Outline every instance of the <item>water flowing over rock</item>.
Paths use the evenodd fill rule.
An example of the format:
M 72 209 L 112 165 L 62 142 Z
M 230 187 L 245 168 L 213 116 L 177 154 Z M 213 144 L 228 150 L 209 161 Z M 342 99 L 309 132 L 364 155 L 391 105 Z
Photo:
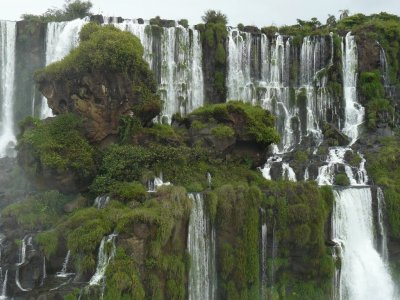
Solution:
M 343 130 L 344 133 L 351 138 L 353 143 L 357 140 L 359 133 L 358 127 L 364 122 L 364 108 L 357 102 L 357 66 L 358 62 L 357 53 L 357 47 L 354 36 L 353 37 L 349 31 L 342 43 L 343 79 L 343 84 L 345 107 L 345 120 Z
M 148 63 L 156 77 L 161 98 L 164 102 L 164 107 L 162 111 L 162 116 L 167 118 L 169 123 L 173 114 L 178 112 L 184 115 L 201 106 L 204 104 L 204 90 L 202 64 L 202 51 L 199 31 L 191 28 L 187 29 L 180 26 L 167 28 L 163 27 L 153 27 L 147 24 L 140 24 L 135 20 L 128 20 L 113 25 L 123 30 L 128 31 L 139 37 L 144 48 L 144 58 Z
M 215 256 L 215 231 L 211 224 L 210 220 L 207 216 L 205 211 L 203 198 L 202 194 L 189 194 L 189 196 L 193 202 L 192 212 L 190 216 L 188 238 L 188 251 L 191 255 L 191 266 L 189 274 L 189 283 L 188 287 L 189 299 L 193 300 L 200 299 L 211 300 L 216 299 L 217 283 L 216 265 Z
M 363 188 L 350 188 L 334 191 L 336 201 L 334 211 L 333 235 L 334 241 L 342 247 L 342 255 L 341 259 L 342 263 L 339 290 L 339 299 L 396 299 L 394 284 L 390 275 L 390 271 L 374 246 L 374 240 L 372 210 L 372 198 L 369 186 Z
M 115 243 L 115 239 L 117 236 L 117 234 L 110 234 L 110 235 L 103 237 L 99 248 L 97 265 L 95 274 L 92 277 L 89 282 L 90 287 L 91 286 L 95 285 L 99 285 L 102 280 L 104 280 L 104 276 L 108 265 L 111 259 L 115 256 L 116 248 Z M 108 244 L 111 244 L 111 247 L 108 246 Z
M 78 46 L 79 42 L 79 33 L 81 29 L 89 20 L 87 19 L 77 19 L 72 21 L 66 22 L 51 22 L 47 24 L 46 43 L 46 65 L 53 63 L 60 60 L 66 56 L 73 49 Z M 42 102 L 41 114 L 41 118 L 45 118 L 53 116 L 52 112 L 47 103 L 46 98 L 43 97 Z
M 69 249 L 64 260 L 61 271 L 56 273 L 57 278 L 58 277 L 65 278 L 74 275 L 74 273 L 69 273 L 67 272 L 70 259 L 71 253 L 71 252 Z
M 13 107 L 14 103 L 14 83 L 15 61 L 16 26 L 16 22 L 0 21 L 0 97 L 1 112 L 0 119 L 0 157 L 4 157 L 8 154 L 12 153 L 16 140 L 14 129 Z
M 296 49 L 291 43 L 291 38 L 285 37 L 278 34 L 272 39 L 263 34 L 257 35 L 246 32 L 241 32 L 236 29 L 230 29 L 228 39 L 228 75 L 227 80 L 228 100 L 241 100 L 260 105 L 277 115 L 277 128 L 282 138 L 279 148 L 279 152 L 288 152 L 297 144 L 301 142 L 302 136 L 311 136 L 314 140 L 314 145 L 317 146 L 323 141 L 319 123 L 327 120 L 328 110 L 332 110 L 333 104 L 326 87 L 327 81 L 326 71 L 332 63 L 333 55 L 332 37 L 305 37 L 302 44 L 299 57 L 295 55 Z M 295 75 L 291 74 L 291 65 L 295 61 L 300 67 Z

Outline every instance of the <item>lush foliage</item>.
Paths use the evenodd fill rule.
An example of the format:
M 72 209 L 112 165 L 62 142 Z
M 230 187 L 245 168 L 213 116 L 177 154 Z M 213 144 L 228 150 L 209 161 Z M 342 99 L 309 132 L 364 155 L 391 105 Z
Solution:
M 90 11 L 93 5 L 91 1 L 73 0 L 66 0 L 64 5 L 62 9 L 48 9 L 44 14 L 40 15 L 25 14 L 21 17 L 25 20 L 30 21 L 53 22 L 68 21 L 92 15 Z
M 258 106 L 254 106 L 250 104 L 236 101 L 232 101 L 223 104 L 207 105 L 196 110 L 191 114 L 201 117 L 204 122 L 210 122 L 215 121 L 226 126 L 231 126 L 236 132 L 245 130 L 244 135 L 248 135 L 257 142 L 264 145 L 268 145 L 272 143 L 279 143 L 279 136 L 274 128 L 274 117 L 267 111 Z
M 393 238 L 400 239 L 400 213 L 399 215 L 400 207 L 400 151 L 399 153 L 400 143 L 398 137 L 394 137 L 392 138 L 386 138 L 381 141 L 382 145 L 377 152 L 375 151 L 368 153 L 367 160 L 367 169 L 369 174 L 377 185 L 384 187 L 385 198 L 387 215 L 390 227 L 390 234 Z
M 95 169 L 95 150 L 87 141 L 81 133 L 81 121 L 77 116 L 70 114 L 65 114 L 58 117 L 43 121 L 29 117 L 20 124 L 21 130 L 18 147 L 22 151 L 29 151 L 35 160 L 34 169 L 30 171 L 34 174 L 44 167 L 54 169 L 60 172 L 66 172 L 70 169 L 83 178 L 93 176 Z
M 206 23 L 220 23 L 226 25 L 228 21 L 228 20 L 227 16 L 220 11 L 211 10 L 207 10 L 202 18 L 202 20 Z

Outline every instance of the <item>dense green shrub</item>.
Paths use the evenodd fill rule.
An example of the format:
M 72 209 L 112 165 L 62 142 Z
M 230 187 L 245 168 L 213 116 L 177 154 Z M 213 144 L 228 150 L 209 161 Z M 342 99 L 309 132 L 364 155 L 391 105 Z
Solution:
M 135 117 L 140 119 L 145 126 L 161 111 L 161 101 L 156 93 L 157 88 L 154 76 L 150 70 L 148 64 L 143 58 L 143 48 L 140 42 L 139 38 L 126 31 L 122 31 L 113 26 L 102 26 L 90 23 L 82 27 L 81 36 L 82 40 L 78 47 L 74 49 L 65 57 L 60 61 L 54 63 L 36 72 L 34 77 L 39 86 L 42 82 L 59 80 L 70 81 L 86 73 L 111 73 L 124 76 L 126 80 L 132 81 L 132 93 L 135 98 L 135 105 L 130 106 Z
M 83 178 L 93 176 L 96 169 L 94 157 L 96 152 L 81 133 L 81 120 L 76 116 L 72 114 L 64 114 L 46 121 L 42 121 L 28 117 L 25 121 L 21 123 L 21 133 L 18 143 L 18 149 L 29 149 L 30 154 L 35 158 L 35 165 L 37 169 L 45 167 L 55 169 L 59 172 L 64 172 L 68 170 L 72 170 L 79 176 Z M 33 174 L 37 170 L 32 170 Z
M 346 174 L 342 173 L 335 175 L 335 184 L 338 185 L 342 186 L 346 186 L 350 185 L 350 182 Z
M 397 135 L 396 137 L 386 138 L 381 141 L 382 145 L 377 152 L 373 151 L 369 152 L 367 156 L 367 169 L 368 173 L 373 179 L 376 184 L 381 186 L 384 188 L 384 192 L 386 205 L 386 213 L 389 224 L 389 232 L 390 236 L 396 239 L 400 239 L 400 159 L 400 151 L 399 153 L 400 143 L 399 138 Z
M 91 1 L 73 0 L 75 1 L 66 0 L 63 9 L 52 8 L 47 10 L 44 14 L 40 15 L 24 14 L 20 17 L 26 21 L 31 21 L 52 22 L 68 21 L 91 15 L 90 9 L 91 9 L 93 5 Z
M 45 191 L 47 192 L 40 193 L 30 196 L 24 201 L 9 205 L 2 212 L 2 216 L 15 218 L 18 225 L 26 230 L 45 230 L 55 225 L 59 220 L 60 216 L 64 213 L 63 208 L 65 204 L 73 199 L 73 197 L 64 195 L 56 191 Z
M 272 143 L 279 143 L 279 136 L 274 128 L 274 117 L 267 111 L 258 106 L 254 106 L 250 104 L 236 101 L 229 101 L 231 102 L 221 104 L 207 105 L 192 112 L 193 115 L 200 116 L 205 122 L 213 119 L 222 124 L 233 124 L 233 126 L 243 126 L 242 131 L 244 129 L 247 135 L 251 136 L 257 142 L 264 145 L 268 145 Z M 238 120 L 242 123 L 235 124 Z

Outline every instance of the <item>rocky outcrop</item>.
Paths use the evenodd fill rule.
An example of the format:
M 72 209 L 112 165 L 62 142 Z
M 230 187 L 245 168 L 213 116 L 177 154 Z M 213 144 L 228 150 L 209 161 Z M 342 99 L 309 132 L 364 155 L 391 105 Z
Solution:
M 139 98 L 132 88 L 132 81 L 125 75 L 99 72 L 97 73 L 86 73 L 73 78 L 65 78 L 58 80 L 44 80 L 39 83 L 39 88 L 48 100 L 49 106 L 55 115 L 71 112 L 81 116 L 85 127 L 85 134 L 90 142 L 100 142 L 108 136 L 117 134 L 120 117 L 126 115 L 133 115 L 132 107 L 139 104 Z M 159 107 L 154 107 L 154 111 L 150 108 L 146 117 L 145 121 L 150 122 L 159 112 Z

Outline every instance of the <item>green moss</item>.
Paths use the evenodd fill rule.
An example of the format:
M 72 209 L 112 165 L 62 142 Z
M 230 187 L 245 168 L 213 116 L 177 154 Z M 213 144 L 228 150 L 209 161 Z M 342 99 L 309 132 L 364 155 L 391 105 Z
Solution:
M 72 169 L 76 174 L 82 178 L 93 176 L 95 171 L 94 150 L 81 133 L 82 124 L 80 119 L 76 116 L 71 114 L 65 114 L 46 122 L 30 118 L 26 119 L 21 125 L 21 133 L 18 143 L 18 149 L 28 149 L 35 159 L 35 164 L 36 170 L 34 172 L 44 167 L 53 168 L 60 172 L 65 172 Z
M 346 186 L 350 185 L 350 182 L 346 174 L 340 173 L 335 176 L 335 184 L 341 186 Z
M 206 128 L 207 125 L 202 122 L 198 121 L 199 120 L 195 120 L 191 123 L 190 127 L 191 125 L 191 128 L 198 130 L 200 130 Z
M 39 244 L 39 248 L 42 250 L 46 257 L 48 259 L 56 253 L 58 244 L 58 236 L 57 232 L 53 230 L 53 231 L 42 232 L 38 234 L 37 233 L 36 240 Z
M 297 151 L 295 154 L 295 160 L 298 162 L 303 163 L 307 162 L 308 158 L 308 155 L 306 151 Z
M 116 198 L 122 201 L 123 202 L 135 201 L 142 202 L 146 199 L 146 190 L 144 186 L 140 183 L 136 182 L 116 182 L 112 185 L 111 190 L 111 195 Z
M 390 236 L 395 239 L 400 239 L 400 161 L 400 155 L 398 150 L 400 146 L 399 136 L 387 138 L 381 140 L 381 147 L 376 151 L 372 151 L 367 154 L 367 171 L 376 184 L 382 186 L 384 190 L 386 214 L 388 219 Z
M 215 55 L 216 63 L 218 64 L 225 65 L 226 61 L 226 57 L 225 48 L 223 44 L 221 43 L 219 43 L 216 50 L 216 57 Z
M 63 206 L 73 198 L 63 195 L 56 191 L 46 191 L 48 192 L 38 193 L 29 197 L 24 201 L 9 205 L 2 212 L 2 217 L 8 217 L 15 218 L 18 225 L 27 230 L 45 230 L 56 224 L 63 213 Z
M 211 105 L 207 105 L 192 112 L 193 115 L 202 117 L 204 121 L 207 121 L 213 119 L 220 123 L 228 123 L 230 120 L 240 116 L 243 120 L 244 129 L 246 130 L 248 135 L 255 139 L 259 144 L 268 145 L 272 143 L 279 143 L 279 137 L 274 128 L 274 117 L 267 111 L 258 106 L 254 106 L 250 104 L 236 101 L 231 101 L 227 103 Z
M 229 126 L 221 124 L 218 125 L 212 129 L 212 134 L 217 137 L 220 138 L 229 138 L 234 137 L 235 133 L 235 131 Z

